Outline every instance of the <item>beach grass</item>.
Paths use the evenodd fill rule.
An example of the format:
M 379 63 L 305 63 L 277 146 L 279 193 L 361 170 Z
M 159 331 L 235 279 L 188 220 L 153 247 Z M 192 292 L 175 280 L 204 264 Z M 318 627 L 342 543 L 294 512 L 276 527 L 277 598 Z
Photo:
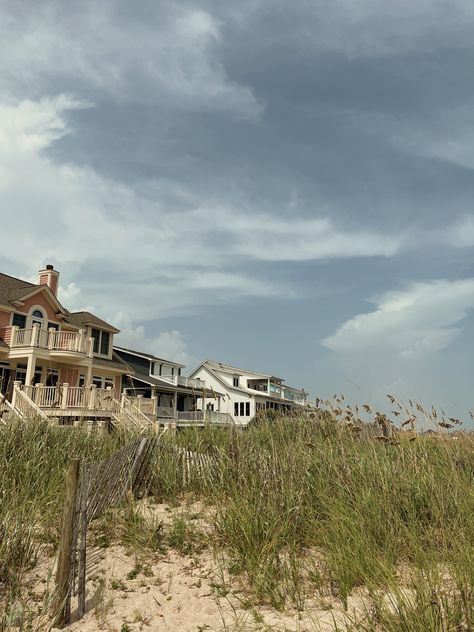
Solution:
M 458 631 L 474 629 L 474 442 L 468 435 L 456 439 L 396 433 L 388 439 L 371 426 L 361 428 L 339 422 L 336 415 L 327 412 L 290 417 L 270 415 L 245 430 L 216 428 L 190 429 L 167 437 L 167 444 L 210 455 L 216 467 L 211 478 L 198 472 L 185 479 L 177 467 L 172 450 L 158 450 L 147 487 L 152 500 L 176 505 L 193 499 L 208 507 L 212 532 L 207 543 L 226 557 L 229 573 L 244 587 L 247 600 L 279 609 L 292 608 L 303 610 L 310 599 L 347 604 L 351 595 L 360 591 L 362 611 L 348 617 L 347 628 L 357 630 Z M 0 597 L 5 608 L 0 630 L 8 630 L 7 621 L 22 598 L 23 580 L 45 549 L 54 555 L 59 537 L 65 471 L 70 457 L 94 461 L 108 456 L 127 439 L 105 433 L 89 433 L 79 428 L 57 428 L 40 423 L 13 423 L 0 428 Z M 162 539 L 159 525 L 145 522 L 133 499 L 112 518 L 119 527 L 112 531 L 128 547 L 157 553 L 167 545 L 184 554 L 197 548 L 196 534 L 183 519 L 175 519 Z

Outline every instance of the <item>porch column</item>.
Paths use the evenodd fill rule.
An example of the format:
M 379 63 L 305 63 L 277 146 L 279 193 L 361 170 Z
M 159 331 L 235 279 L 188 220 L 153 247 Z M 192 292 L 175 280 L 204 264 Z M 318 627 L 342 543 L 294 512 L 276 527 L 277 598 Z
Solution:
M 81 329 L 78 336 L 77 341 L 77 351 L 81 352 L 85 352 L 84 338 L 86 331 Z
M 36 324 L 33 324 L 32 328 L 31 339 L 31 346 L 34 347 L 39 346 L 40 325 Z
M 85 381 L 85 386 L 89 387 L 92 383 L 92 364 L 90 364 L 87 368 L 86 372 Z
M 32 355 L 28 357 L 28 360 L 25 381 L 25 386 L 29 386 L 33 385 L 34 375 L 35 375 L 36 363 L 36 357 L 33 353 Z
M 173 397 L 174 418 L 176 418 L 178 417 L 177 406 L 177 398 L 178 396 L 177 391 L 175 391 Z

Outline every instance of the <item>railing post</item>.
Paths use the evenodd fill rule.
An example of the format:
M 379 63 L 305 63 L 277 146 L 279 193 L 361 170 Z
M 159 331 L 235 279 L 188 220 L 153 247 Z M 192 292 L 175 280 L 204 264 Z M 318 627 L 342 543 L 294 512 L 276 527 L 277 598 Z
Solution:
M 152 412 L 153 416 L 156 417 L 158 416 L 158 399 L 155 394 L 151 397 L 152 403 L 153 401 Z
M 37 390 L 37 394 L 36 403 L 39 407 L 44 406 L 45 406 L 45 404 L 43 400 L 44 396 L 43 384 L 42 383 L 38 383 L 37 385 L 36 383 Z
M 54 336 L 56 332 L 55 328 L 52 328 L 52 327 L 48 329 L 48 349 L 51 350 L 54 348 Z
M 89 339 L 88 337 L 88 347 L 87 356 L 90 358 L 94 357 L 93 356 L 93 350 L 94 342 L 94 338 L 90 337 Z
M 96 392 L 97 386 L 93 383 L 90 388 L 90 392 L 89 407 L 90 410 L 95 410 Z
M 21 386 L 21 382 L 19 381 L 14 381 L 13 386 L 12 402 L 12 406 L 15 407 L 17 396 L 17 391 L 19 391 Z
M 32 328 L 31 337 L 31 346 L 34 347 L 38 346 L 39 340 L 39 332 L 40 326 L 37 324 L 33 324 Z
M 137 408 L 141 411 L 142 409 L 142 405 L 143 395 L 141 394 L 137 396 L 138 402 Z
M 11 329 L 11 334 L 10 347 L 15 347 L 17 343 L 17 340 L 19 328 L 18 326 L 12 326 Z
M 77 345 L 76 351 L 83 352 L 84 350 L 84 340 L 85 330 L 80 330 L 78 335 L 78 339 L 76 337 Z
M 69 384 L 65 382 L 62 386 L 61 408 L 61 409 L 65 410 L 67 408 L 68 396 L 68 392 Z

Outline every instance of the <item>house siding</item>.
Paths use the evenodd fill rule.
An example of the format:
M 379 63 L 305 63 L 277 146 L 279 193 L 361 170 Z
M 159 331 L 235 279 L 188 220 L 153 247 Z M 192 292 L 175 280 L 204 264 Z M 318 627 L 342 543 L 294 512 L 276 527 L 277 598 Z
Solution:
M 66 383 L 72 386 L 77 386 L 79 379 L 79 370 L 74 368 L 62 368 L 60 378 L 62 383 Z
M 48 320 L 57 323 L 59 323 L 57 315 L 54 309 L 43 293 L 39 293 L 32 296 L 25 300 L 23 305 L 17 310 L 20 313 L 27 314 L 33 306 L 40 306 L 45 310 L 47 314 Z
M 10 326 L 11 315 L 10 312 L 0 311 L 0 336 L 8 345 L 10 342 L 10 330 L 6 331 L 4 330 Z

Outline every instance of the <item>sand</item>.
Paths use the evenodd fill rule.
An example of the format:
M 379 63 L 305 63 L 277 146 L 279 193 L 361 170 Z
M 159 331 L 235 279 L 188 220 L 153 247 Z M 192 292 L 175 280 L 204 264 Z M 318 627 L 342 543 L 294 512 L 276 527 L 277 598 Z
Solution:
M 296 632 L 327 632 L 335 630 L 335 621 L 339 630 L 343 630 L 347 614 L 361 616 L 365 600 L 364 595 L 355 593 L 349 600 L 347 612 L 335 599 L 323 604 L 316 595 L 306 600 L 304 611 L 288 609 L 282 613 L 268 606 L 256 605 L 241 581 L 227 573 L 225 560 L 217 558 L 210 545 L 198 553 L 185 555 L 170 549 L 157 555 L 138 558 L 120 545 L 114 544 L 106 548 L 88 547 L 87 557 L 86 614 L 81 620 L 77 621 L 77 598 L 72 600 L 72 623 L 65 628 L 70 632 L 134 632 L 143 630 L 162 632 L 180 632 L 223 631 L 236 632 L 278 630 Z M 202 507 L 196 503 L 179 508 L 143 503 L 142 509 L 149 516 L 151 512 L 168 528 L 176 513 L 199 516 L 195 521 L 206 538 L 206 530 L 210 529 Z M 47 578 L 53 576 L 54 559 L 45 557 L 32 572 L 29 583 L 29 593 L 39 603 L 48 591 Z

